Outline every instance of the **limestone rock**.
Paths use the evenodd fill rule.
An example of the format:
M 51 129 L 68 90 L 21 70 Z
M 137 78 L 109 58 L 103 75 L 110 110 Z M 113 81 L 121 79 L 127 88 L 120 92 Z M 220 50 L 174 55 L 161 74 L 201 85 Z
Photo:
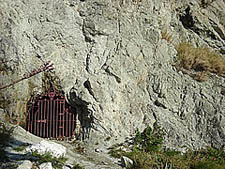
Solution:
M 0 119 L 1 121 L 5 121 L 6 119 L 5 118 L 5 114 L 4 110 L 0 108 Z
M 59 157 L 64 157 L 66 154 L 66 148 L 64 146 L 50 141 L 42 140 L 40 143 L 31 145 L 32 146 L 28 146 L 26 149 L 27 152 L 32 152 L 36 151 L 40 154 L 45 154 L 47 152 L 51 153 L 51 155 L 58 158 Z
M 53 169 L 53 167 L 51 162 L 47 162 L 49 163 L 42 163 L 40 166 L 39 164 L 39 169 Z
M 71 169 L 73 167 L 69 165 L 65 165 L 61 168 L 64 169 Z
M 121 159 L 121 163 L 123 167 L 127 168 L 131 168 L 133 165 L 133 160 L 132 160 L 125 156 L 122 156 Z
M 72 168 L 74 164 L 75 161 L 80 164 L 80 166 L 84 167 L 86 169 L 105 169 L 103 168 L 112 169 L 121 169 L 121 168 L 116 162 L 115 164 L 115 159 L 112 158 L 106 153 L 107 151 L 105 146 L 103 151 L 100 153 L 95 153 L 94 149 L 101 146 L 99 145 L 94 148 L 91 146 L 84 145 L 84 143 L 80 141 L 75 143 L 71 143 L 64 141 L 65 142 L 60 142 L 60 146 L 62 143 L 65 148 L 66 146 L 66 154 L 65 158 L 69 159 L 65 162 L 65 168 L 67 167 Z M 16 128 L 13 124 L 13 126 L 10 126 L 15 128 L 9 141 L 9 145 L 5 148 L 6 154 L 10 162 L 0 163 L 0 168 L 16 168 L 14 167 L 18 165 L 16 161 L 21 160 L 25 160 L 25 159 L 33 161 L 35 161 L 39 159 L 36 157 L 30 156 L 30 154 L 25 151 L 26 150 L 17 152 L 15 149 L 16 147 L 34 145 L 38 144 L 44 139 L 36 136 L 28 132 L 22 128 L 18 126 Z M 101 147 L 101 151 L 102 149 L 104 147 Z M 52 141 L 49 142 L 52 143 Z M 85 151 L 84 149 L 85 146 Z
M 28 160 L 24 160 L 24 161 L 19 162 L 19 167 L 18 165 L 17 169 L 31 169 L 33 164 L 32 162 Z

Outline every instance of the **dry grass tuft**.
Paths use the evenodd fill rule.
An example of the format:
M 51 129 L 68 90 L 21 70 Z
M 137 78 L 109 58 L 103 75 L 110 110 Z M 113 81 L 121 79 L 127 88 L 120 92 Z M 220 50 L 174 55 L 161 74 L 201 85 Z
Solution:
M 167 30 L 164 30 L 164 32 L 163 30 L 161 34 L 162 38 L 163 39 L 164 39 L 170 43 L 172 43 L 173 39 L 171 34 L 169 34 Z
M 213 51 L 212 51 L 208 48 L 197 48 L 193 47 L 190 43 L 184 42 L 180 43 L 176 46 L 176 49 L 178 53 L 178 65 L 176 66 L 183 68 L 187 70 L 194 70 L 197 72 L 204 72 L 198 74 L 199 81 L 205 81 L 207 77 L 208 72 L 217 74 L 217 75 L 225 77 L 225 58 L 221 55 Z

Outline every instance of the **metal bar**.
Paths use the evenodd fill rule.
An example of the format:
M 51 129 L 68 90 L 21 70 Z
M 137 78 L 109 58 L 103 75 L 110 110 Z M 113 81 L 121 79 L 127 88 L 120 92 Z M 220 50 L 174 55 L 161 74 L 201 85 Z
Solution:
M 35 135 L 39 136 L 38 135 L 38 120 L 40 109 L 40 104 L 41 104 L 39 99 L 38 104 L 38 109 L 35 116 Z
M 28 107 L 28 116 L 27 117 L 25 129 L 30 132 L 30 121 L 31 123 L 30 116 L 30 112 L 32 108 L 33 107 Z
M 52 90 L 47 93 L 42 94 L 39 98 L 35 97 L 31 98 L 30 105 L 31 106 L 28 110 L 28 114 L 26 124 L 26 129 L 30 132 L 40 137 L 46 138 L 57 138 L 62 139 L 62 137 L 70 137 L 74 135 L 74 131 L 76 124 L 76 112 L 73 112 L 73 110 L 69 104 L 67 104 L 64 96 L 54 92 L 56 91 Z
M 71 135 L 72 137 L 73 133 L 73 114 L 71 110 L 70 114 L 71 113 L 70 125 Z
M 41 132 L 41 137 L 45 138 L 44 137 L 44 132 L 45 126 L 44 128 L 45 122 L 44 117 L 46 105 L 46 97 L 43 101 L 43 108 L 41 118 L 41 129 L 40 134 Z
M 72 127 L 71 125 L 72 123 L 71 122 L 72 116 L 71 118 L 72 113 L 71 115 L 71 111 L 68 107 L 69 119 L 69 125 L 68 130 L 69 128 L 69 136 L 72 136 L 71 132 L 72 134 L 71 127 Z
M 75 125 L 74 123 L 75 119 L 75 115 L 73 111 L 72 113 L 72 129 L 71 127 L 72 133 L 73 133 Z
M 60 99 L 59 101 L 59 136 L 62 136 L 61 125 L 62 127 L 61 120 L 61 108 Z
M 44 125 L 43 117 L 45 109 L 45 100 L 42 100 L 42 111 L 40 121 L 40 137 L 43 137 L 43 133 Z
M 71 119 L 71 113 L 69 109 L 68 108 L 69 119 L 68 126 L 69 132 L 69 136 L 72 136 L 71 128 L 72 126 L 71 125 L 71 121 L 72 117 Z
M 70 135 L 69 130 L 69 119 L 70 121 L 69 115 L 69 111 L 67 107 L 67 113 L 66 111 L 67 117 L 67 137 L 71 136 Z
M 39 137 L 42 137 L 42 117 L 43 111 L 44 105 L 43 107 L 44 101 L 45 100 L 41 100 L 41 108 L 40 106 L 41 110 L 39 113 L 39 119 L 38 117 L 39 123 L 39 129 L 38 127 L 39 131 Z
M 64 136 L 67 137 L 67 113 L 65 107 L 64 108 L 63 111 L 64 111 Z M 64 105 L 65 106 L 65 105 Z
M 43 138 L 47 137 L 46 136 L 46 118 L 47 104 L 48 100 L 46 98 L 44 102 L 44 107 L 43 120 L 44 121 L 43 124 Z
M 33 129 L 34 117 L 34 107 L 35 105 L 34 98 L 32 98 L 32 108 L 31 112 L 28 113 L 31 114 L 31 120 L 30 118 L 31 122 L 30 120 L 31 129 L 30 132 L 33 133 Z
M 63 112 L 62 119 L 62 125 L 63 127 L 62 132 L 62 136 L 65 136 L 65 131 L 64 133 L 65 127 L 65 118 L 64 120 L 65 116 L 65 99 L 63 99 L 62 105 L 63 103 L 62 108 L 62 114 Z
M 49 135 L 49 130 L 48 132 L 49 129 L 49 125 L 48 127 L 49 123 L 49 120 L 48 122 L 49 119 L 48 120 L 49 109 L 49 100 L 47 100 L 47 105 L 45 117 L 46 121 L 46 136 L 48 139 Z
M 66 133 L 66 137 L 69 137 L 69 113 L 67 107 L 65 112 L 66 114 L 65 113 L 66 117 L 66 128 L 65 126 Z
M 54 132 L 54 127 L 53 129 L 54 124 L 54 120 L 53 113 L 54 106 L 52 101 L 50 98 L 50 101 L 51 105 L 49 115 L 50 113 L 50 118 L 51 124 L 50 122 L 51 134 L 50 132 L 51 138 L 54 138 L 53 134 Z
M 56 116 L 55 119 L 56 126 L 55 129 L 55 133 L 56 133 L 55 137 L 56 139 L 59 135 L 59 131 L 58 122 L 59 110 L 58 112 L 59 108 L 59 102 L 58 104 L 59 99 L 57 97 L 56 102 L 56 106 L 55 109 L 56 109 L 55 113 L 56 111 L 55 116 Z
M 52 103 L 53 105 L 53 109 L 52 109 L 55 115 L 56 113 L 56 104 L 57 104 L 56 100 L 51 101 L 54 103 Z M 54 125 L 55 127 L 55 122 L 56 124 L 55 119 L 50 119 L 54 121 L 53 127 Z M 56 132 L 55 129 L 54 127 L 54 132 Z
M 42 118 L 44 106 L 43 107 L 44 101 L 45 100 L 41 100 L 41 106 L 40 117 L 38 118 L 39 122 L 39 135 L 41 138 L 43 133 L 42 132 Z
M 50 100 L 49 105 L 49 115 L 48 113 L 49 119 L 49 136 L 51 139 L 52 135 L 52 103 Z
M 72 129 L 72 113 L 70 109 L 69 108 L 70 113 L 70 117 L 69 126 L 69 132 L 70 136 L 74 135 L 71 133 L 73 132 Z
M 38 112 L 39 110 L 39 106 L 37 106 L 37 110 L 34 112 L 33 116 L 34 116 L 33 120 L 34 126 L 34 132 L 33 132 L 36 136 L 37 134 L 37 120 L 36 122 Z M 38 105 L 41 103 L 38 101 L 37 105 Z
M 69 128 L 70 132 L 70 136 L 74 135 L 73 134 L 72 125 L 72 117 L 73 119 L 72 115 L 73 115 L 71 108 L 69 109 L 70 113 L 70 124 Z

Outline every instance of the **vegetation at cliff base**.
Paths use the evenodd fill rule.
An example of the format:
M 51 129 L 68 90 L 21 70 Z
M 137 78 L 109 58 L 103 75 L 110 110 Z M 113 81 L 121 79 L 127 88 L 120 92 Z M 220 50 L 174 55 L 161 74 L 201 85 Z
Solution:
M 7 155 L 6 157 L 6 153 L 4 149 L 8 142 L 10 138 L 14 128 L 6 126 L 4 123 L 0 122 L 0 161 L 3 162 L 8 160 Z
M 208 148 L 196 151 L 192 151 L 190 150 L 183 154 L 180 152 L 173 150 L 163 150 L 162 146 L 164 139 L 164 132 L 156 123 L 153 129 L 148 126 L 143 132 L 137 132 L 136 136 L 135 136 L 131 145 L 119 144 L 115 145 L 110 148 L 109 154 L 116 158 L 121 158 L 123 155 L 133 160 L 133 165 L 131 169 L 225 169 L 225 150 L 219 150 L 212 148 L 208 147 Z
M 32 160 L 34 161 L 36 165 L 39 165 L 43 163 L 50 162 L 51 162 L 54 168 L 56 168 L 61 169 L 64 165 L 65 161 L 66 163 L 67 158 L 63 157 L 59 157 L 59 158 L 52 156 L 53 155 L 49 152 L 44 153 L 46 154 L 40 154 L 36 151 L 32 152 L 32 157 L 36 157 Z

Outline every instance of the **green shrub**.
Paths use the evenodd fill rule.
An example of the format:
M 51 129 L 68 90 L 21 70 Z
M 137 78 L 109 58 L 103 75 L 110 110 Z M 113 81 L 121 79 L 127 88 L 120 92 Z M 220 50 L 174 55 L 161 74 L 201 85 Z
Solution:
M 132 145 L 131 152 L 126 152 L 120 147 L 124 147 L 123 143 L 115 145 L 111 148 L 109 152 L 111 156 L 118 158 L 125 156 L 133 160 L 134 163 L 132 169 L 225 169 L 225 151 L 212 148 L 208 147 L 208 148 L 196 151 L 188 151 L 182 155 L 180 152 L 172 150 L 162 150 L 162 146 L 163 140 L 165 134 L 163 130 L 155 123 L 153 130 L 148 126 L 142 133 L 138 131 L 134 139 L 134 144 Z
M 191 165 L 192 169 L 225 169 L 225 168 L 224 164 L 223 166 L 216 163 L 218 162 L 210 161 L 201 161 L 196 163 L 195 162 L 192 166 Z
M 13 127 L 9 127 L 4 124 L 5 123 L 0 122 L 0 144 L 1 146 L 5 146 L 9 140 L 14 129 Z
M 6 153 L 4 149 L 8 142 L 10 138 L 14 128 L 6 126 L 4 123 L 0 122 L 0 161 L 7 161 L 8 159 L 6 155 Z
M 83 167 L 78 164 L 74 162 L 73 165 L 72 169 L 85 169 Z
M 37 158 L 34 160 L 33 158 L 33 161 L 38 165 L 42 163 L 51 162 L 54 168 L 61 169 L 64 165 L 65 161 L 66 163 L 67 158 L 63 157 L 59 157 L 59 158 L 52 156 L 50 152 L 46 152 L 45 154 L 40 154 L 36 151 L 34 151 L 33 153 L 32 151 L 32 156 Z
M 143 132 L 141 134 L 138 130 L 134 140 L 134 145 L 138 146 L 133 148 L 141 147 L 139 148 L 146 152 L 157 151 L 159 151 L 163 143 L 165 132 L 164 134 L 164 130 L 159 127 L 157 123 L 154 123 L 153 130 L 151 127 L 147 126 Z
M 25 150 L 25 147 L 26 149 L 27 145 L 20 145 L 22 146 L 18 146 L 13 149 L 18 152 Z

